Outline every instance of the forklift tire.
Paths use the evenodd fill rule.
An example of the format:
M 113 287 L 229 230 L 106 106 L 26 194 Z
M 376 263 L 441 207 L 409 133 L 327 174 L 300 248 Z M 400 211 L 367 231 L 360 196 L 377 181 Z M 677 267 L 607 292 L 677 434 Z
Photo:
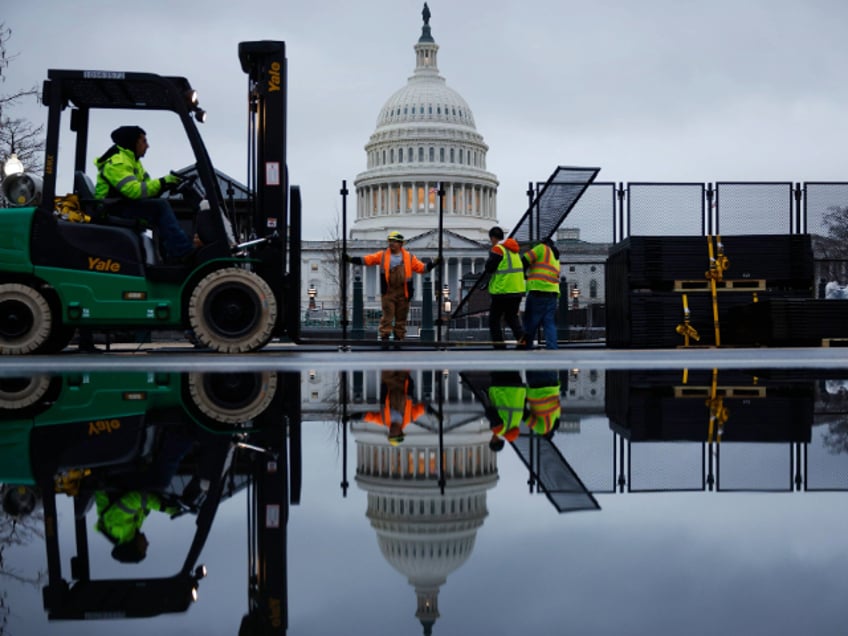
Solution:
M 243 424 L 262 414 L 273 400 L 277 389 L 277 374 L 273 370 L 259 372 L 229 373 L 194 372 L 188 375 L 188 387 L 193 403 L 203 415 L 218 423 L 231 424 Z
M 17 410 L 24 409 L 35 404 L 46 395 L 51 385 L 51 378 L 47 375 L 37 375 L 25 377 L 0 377 L 0 409 L 9 410 Z
M 258 275 L 253 272 L 237 267 L 230 267 L 213 271 L 200 280 L 192 292 L 188 306 L 189 323 L 198 341 L 205 346 L 222 353 L 233 353 L 254 351 L 260 349 L 270 341 L 277 320 L 277 305 L 275 296 L 269 285 Z
M 4 355 L 15 355 L 36 352 L 49 338 L 53 322 L 53 315 L 49 304 L 43 295 L 33 287 L 16 283 L 0 284 L 0 352 Z

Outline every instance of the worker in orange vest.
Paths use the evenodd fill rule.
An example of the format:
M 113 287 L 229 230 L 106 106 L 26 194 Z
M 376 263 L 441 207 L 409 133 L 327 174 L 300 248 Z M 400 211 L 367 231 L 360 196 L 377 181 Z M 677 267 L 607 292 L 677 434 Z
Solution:
M 345 260 L 356 265 L 377 266 L 381 268 L 380 286 L 382 315 L 379 325 L 379 334 L 383 350 L 388 348 L 390 335 L 394 334 L 394 348 L 398 350 L 406 335 L 410 300 L 413 296 L 413 273 L 423 274 L 432 270 L 438 264 L 439 258 L 425 263 L 413 255 L 403 247 L 405 240 L 403 235 L 396 231 L 392 231 L 387 235 L 388 248 L 359 258 L 345 255 Z
M 364 421 L 387 427 L 389 443 L 395 447 L 405 439 L 404 431 L 409 424 L 422 416 L 427 409 L 425 404 L 414 401 L 414 383 L 408 371 L 404 370 L 383 370 L 381 374 L 381 389 L 380 396 L 382 407 L 379 411 L 369 411 L 363 417 Z

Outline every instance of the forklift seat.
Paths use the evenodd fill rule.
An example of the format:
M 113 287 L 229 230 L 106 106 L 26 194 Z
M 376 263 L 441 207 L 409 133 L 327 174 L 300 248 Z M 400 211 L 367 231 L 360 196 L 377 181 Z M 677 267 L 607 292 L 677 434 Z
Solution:
M 145 264 L 149 265 L 156 264 L 158 251 L 151 230 L 142 226 L 138 221 L 107 214 L 105 208 L 109 203 L 113 203 L 118 199 L 96 199 L 95 194 L 95 188 L 89 176 L 84 171 L 74 171 L 74 190 L 79 197 L 82 208 L 92 219 L 94 223 L 134 229 L 140 238 L 144 255 Z

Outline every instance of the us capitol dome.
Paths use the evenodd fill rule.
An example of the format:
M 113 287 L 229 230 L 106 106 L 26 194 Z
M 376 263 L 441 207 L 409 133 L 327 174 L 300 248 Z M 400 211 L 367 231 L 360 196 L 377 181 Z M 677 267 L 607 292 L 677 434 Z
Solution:
M 382 556 L 395 570 L 406 578 L 415 595 L 415 614 L 425 636 L 432 634 L 439 616 L 439 593 L 449 576 L 471 558 L 477 534 L 488 514 L 486 493 L 498 483 L 497 454 L 488 447 L 491 434 L 487 419 L 478 416 L 468 417 L 460 412 L 448 415 L 441 444 L 437 417 L 431 414 L 424 415 L 404 428 L 404 440 L 396 445 L 388 441 L 386 426 L 355 419 L 350 427 L 356 441 L 356 483 L 367 495 L 367 516 L 375 533 Z M 445 480 L 442 491 L 439 481 L 442 474 Z
M 415 46 L 415 69 L 405 85 L 386 101 L 378 116 L 376 129 L 366 145 L 367 169 L 355 178 L 357 216 L 349 238 L 363 240 L 385 240 L 387 230 L 399 230 L 408 238 L 436 229 L 438 225 L 440 184 L 443 191 L 443 227 L 462 236 L 488 244 L 488 230 L 497 223 L 496 199 L 498 183 L 496 176 L 486 170 L 487 144 L 476 128 L 472 111 L 461 95 L 447 85 L 437 66 L 438 46 L 432 37 L 429 24 L 430 12 L 425 2 L 421 35 Z

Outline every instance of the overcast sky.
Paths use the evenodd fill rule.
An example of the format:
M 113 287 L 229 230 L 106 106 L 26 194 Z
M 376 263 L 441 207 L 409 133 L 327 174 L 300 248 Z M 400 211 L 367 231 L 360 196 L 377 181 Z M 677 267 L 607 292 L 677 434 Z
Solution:
M 498 204 L 500 224 L 511 228 L 525 210 L 527 182 L 545 180 L 557 165 L 600 166 L 599 181 L 620 181 L 845 180 L 845 123 L 848 4 L 840 0 L 718 0 L 708 3 L 685 0 L 510 1 L 506 0 L 451 2 L 431 0 L 431 31 L 439 47 L 439 72 L 467 101 L 488 147 L 488 168 L 500 181 Z M 422 0 L 370 0 L 366 2 L 264 0 L 183 2 L 151 0 L 136 6 L 102 0 L 6 2 L 0 20 L 14 31 L 7 48 L 20 56 L 12 62 L 0 92 L 40 84 L 48 68 L 79 68 L 154 72 L 187 77 L 199 93 L 210 120 L 201 129 L 215 167 L 242 181 L 246 175 L 246 80 L 236 56 L 239 41 L 269 39 L 286 41 L 289 70 L 288 161 L 292 183 L 301 185 L 305 211 L 304 238 L 329 239 L 341 209 L 338 191 L 344 178 L 352 192 L 356 175 L 365 169 L 365 147 L 383 103 L 408 79 L 414 68 L 413 46 L 420 35 Z M 151 145 L 145 164 L 151 172 L 170 169 L 169 138 L 148 129 Z M 42 124 L 47 111 L 33 104 L 24 104 L 14 113 Z M 349 228 L 356 214 L 352 193 L 348 207 Z

